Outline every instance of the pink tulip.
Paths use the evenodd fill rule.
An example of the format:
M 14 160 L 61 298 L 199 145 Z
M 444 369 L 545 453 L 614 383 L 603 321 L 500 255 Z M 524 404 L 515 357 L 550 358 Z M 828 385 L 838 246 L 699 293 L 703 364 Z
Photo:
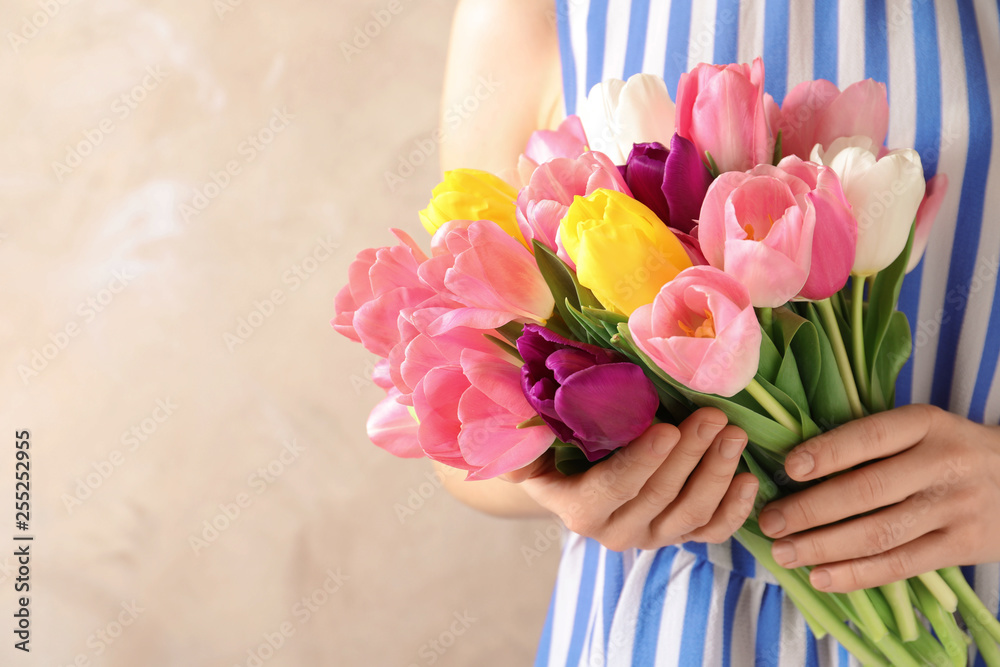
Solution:
M 515 359 L 498 349 L 494 352 L 462 351 L 460 364 L 437 367 L 428 372 L 416 387 L 413 396 L 414 406 L 419 422 L 418 433 L 421 446 L 426 455 L 449 466 L 470 471 L 467 479 L 487 479 L 523 467 L 537 458 L 553 443 L 555 436 L 549 426 L 541 425 L 517 429 L 518 425 L 538 415 L 525 399 L 521 387 L 521 373 Z
M 442 296 L 465 305 L 444 313 L 430 329 L 433 334 L 456 326 L 464 326 L 479 329 L 493 329 L 515 320 L 544 322 L 550 317 L 554 306 L 554 299 L 537 266 L 532 253 L 493 222 L 485 221 L 452 221 L 442 226 L 432 238 L 433 257 L 420 265 L 418 273 L 423 282 Z
M 913 270 L 917 265 L 922 257 L 927 245 L 932 227 L 947 192 L 949 182 L 946 174 L 939 173 L 927 181 L 925 193 L 916 215 L 915 222 L 914 240 L 907 268 L 907 273 Z
M 748 290 L 736 279 L 713 267 L 697 266 L 684 270 L 673 280 L 662 287 L 654 301 L 635 310 L 629 318 L 628 326 L 636 345 L 660 368 L 677 381 L 695 391 L 729 397 L 744 389 L 754 377 L 758 369 L 761 332 Z
M 835 172 L 830 169 L 811 162 L 806 162 L 791 154 L 776 166 L 760 165 L 751 171 L 750 175 L 768 175 L 778 177 L 790 187 L 797 200 L 805 199 L 806 207 L 814 209 L 815 225 L 812 244 L 812 257 L 808 277 L 797 297 L 805 299 L 818 300 L 826 299 L 844 287 L 854 262 L 857 242 L 857 223 Z
M 527 184 L 530 180 L 533 173 L 539 166 L 556 158 L 564 158 L 575 159 L 587 151 L 587 140 L 582 123 L 579 117 L 575 115 L 569 115 L 556 130 L 538 130 L 532 133 L 528 141 L 523 154 L 519 157 L 518 174 L 522 185 Z
M 350 266 L 348 283 L 338 294 L 335 301 L 336 315 L 331 325 L 340 333 L 363 344 L 367 350 L 386 358 L 390 351 L 400 341 L 397 320 L 401 310 L 415 307 L 436 296 L 436 292 L 418 278 L 418 266 L 428 258 L 405 232 L 393 230 L 403 243 L 395 246 L 363 250 Z
M 699 64 L 690 72 L 681 75 L 677 94 L 676 115 L 676 130 L 679 135 L 693 142 L 701 155 L 710 154 L 721 172 L 745 171 L 758 164 L 772 162 L 774 142 L 764 102 L 764 64 L 758 57 L 752 65 L 744 64 L 719 65 Z
M 418 439 L 418 424 L 406 406 L 398 402 L 400 394 L 396 388 L 387 390 L 387 396 L 372 409 L 367 424 L 367 433 L 372 442 L 397 457 L 410 458 L 419 458 L 425 456 Z
M 780 120 L 775 132 L 780 130 L 782 135 L 782 151 L 784 155 L 796 155 L 803 159 L 809 159 L 814 145 L 819 144 L 828 149 L 833 141 L 842 137 L 865 136 L 870 138 L 876 147 L 882 146 L 887 136 L 889 117 L 887 94 L 885 85 L 869 79 L 851 84 L 842 92 L 831 82 L 823 80 L 804 82 L 792 89 L 787 95 L 781 107 Z
M 702 249 L 709 263 L 737 279 L 748 288 L 753 305 L 757 307 L 778 307 L 797 295 L 804 286 L 809 275 L 812 255 L 816 210 L 807 204 L 806 193 L 799 191 L 798 198 L 787 182 L 793 177 L 786 175 L 753 175 L 749 173 L 730 172 L 723 174 L 712 183 L 703 204 L 698 231 Z
M 527 186 L 521 190 L 517 200 L 517 219 L 522 234 L 529 243 L 533 239 L 557 253 L 569 266 L 574 267 L 573 262 L 561 247 L 558 240 L 559 223 L 565 215 L 575 195 L 586 196 L 601 188 L 610 189 L 633 196 L 618 169 L 605 154 L 597 152 L 587 152 L 577 158 L 554 158 L 535 170 Z
M 392 383 L 401 393 L 399 402 L 409 405 L 413 404 L 410 395 L 421 379 L 435 367 L 460 364 L 462 350 L 469 349 L 485 352 L 494 352 L 497 348 L 495 344 L 486 338 L 487 334 L 500 338 L 496 330 L 483 330 L 464 327 L 454 327 L 435 335 L 430 333 L 432 326 L 443 315 L 449 312 L 448 308 L 431 307 L 405 311 L 400 314 L 400 325 L 401 341 L 391 352 L 388 359 L 388 371 Z

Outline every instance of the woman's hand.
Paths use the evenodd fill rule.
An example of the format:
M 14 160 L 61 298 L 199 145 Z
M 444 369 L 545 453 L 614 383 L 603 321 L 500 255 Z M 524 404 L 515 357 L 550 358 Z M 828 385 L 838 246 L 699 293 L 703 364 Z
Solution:
M 727 540 L 749 515 L 758 486 L 756 478 L 750 473 L 733 476 L 748 438 L 742 429 L 728 424 L 724 414 L 715 408 L 701 408 L 677 427 L 666 424 L 655 424 L 641 436 L 606 460 L 579 475 L 567 477 L 555 470 L 551 452 L 524 468 L 507 475 L 508 481 L 517 482 L 539 504 L 560 517 L 570 530 L 595 539 L 608 548 L 617 551 L 633 548 L 651 549 L 690 540 L 718 543 Z
M 765 506 L 758 519 L 763 533 L 778 539 L 771 550 L 778 563 L 786 567 L 814 565 L 810 581 L 819 590 L 843 592 L 880 585 L 948 566 L 1000 561 L 1000 533 L 995 524 L 1000 513 L 1000 427 L 981 425 L 931 406 L 911 405 L 857 420 L 801 444 L 786 458 L 786 471 L 793 480 L 807 481 L 842 472 L 836 477 Z

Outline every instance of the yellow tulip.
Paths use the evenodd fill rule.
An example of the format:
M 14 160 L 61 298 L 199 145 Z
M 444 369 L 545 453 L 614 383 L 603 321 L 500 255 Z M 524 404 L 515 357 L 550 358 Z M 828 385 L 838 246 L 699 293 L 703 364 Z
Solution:
M 426 230 L 432 235 L 444 224 L 453 220 L 488 220 L 495 223 L 511 236 L 527 246 L 519 229 L 516 217 L 516 202 L 518 191 L 503 180 L 487 172 L 473 169 L 457 169 L 446 172 L 443 181 L 434 188 L 431 200 L 426 208 L 418 213 Z
M 563 247 L 575 263 L 579 282 L 590 290 L 606 308 L 628 315 L 641 306 L 652 302 L 662 286 L 673 279 L 680 271 L 691 266 L 691 262 L 682 244 L 663 222 L 646 206 L 626 195 L 615 191 L 600 189 L 586 197 L 576 196 L 560 226 L 560 236 Z

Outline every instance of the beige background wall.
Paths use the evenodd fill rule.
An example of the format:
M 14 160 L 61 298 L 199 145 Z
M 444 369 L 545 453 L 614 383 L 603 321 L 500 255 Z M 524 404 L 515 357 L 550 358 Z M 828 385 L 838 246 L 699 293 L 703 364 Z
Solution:
M 373 359 L 327 326 L 348 264 L 361 248 L 392 243 L 386 227 L 398 226 L 424 239 L 416 214 L 437 180 L 434 129 L 453 0 L 403 0 L 384 27 L 371 22 L 389 1 L 237 0 L 8 0 L 0 12 L 0 518 L 0 664 L 141 666 L 262 665 L 530 665 L 551 588 L 558 548 L 546 546 L 552 522 L 511 523 L 476 515 L 431 484 L 426 462 L 396 460 L 366 441 L 363 422 L 382 393 L 367 380 Z M 20 428 L 31 432 L 31 654 L 13 651 L 13 441 Z M 348 59 L 341 45 L 366 28 L 375 35 Z M 528 564 L 521 547 L 543 547 L 541 557 Z M 386 171 L 406 176 L 390 190 Z

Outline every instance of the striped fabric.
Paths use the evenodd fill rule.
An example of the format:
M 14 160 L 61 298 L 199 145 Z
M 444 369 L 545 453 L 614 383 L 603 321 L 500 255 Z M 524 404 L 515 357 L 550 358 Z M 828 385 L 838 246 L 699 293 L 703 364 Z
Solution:
M 767 91 L 778 101 L 799 82 L 822 77 L 843 87 L 868 77 L 887 82 L 890 106 L 889 147 L 914 147 L 920 152 L 927 177 L 943 171 L 951 182 L 923 261 L 906 279 L 900 301 L 912 328 L 916 351 L 899 378 L 896 401 L 932 403 L 986 424 L 1000 422 L 1000 290 L 996 290 L 1000 255 L 1000 129 L 994 132 L 993 121 L 1000 118 L 1000 8 L 995 0 L 556 0 L 567 114 L 578 109 L 591 87 L 603 79 L 647 72 L 662 75 L 673 98 L 680 74 L 700 62 L 749 62 L 758 55 L 765 59 Z M 709 545 L 693 543 L 651 551 L 610 552 L 594 541 L 567 532 L 561 566 L 536 661 L 537 666 L 853 665 L 858 663 L 829 638 L 816 642 L 801 616 L 766 572 L 758 571 L 751 556 L 737 544 Z M 986 606 L 1000 614 L 1000 563 L 964 569 Z M 973 652 L 970 664 L 984 664 Z

